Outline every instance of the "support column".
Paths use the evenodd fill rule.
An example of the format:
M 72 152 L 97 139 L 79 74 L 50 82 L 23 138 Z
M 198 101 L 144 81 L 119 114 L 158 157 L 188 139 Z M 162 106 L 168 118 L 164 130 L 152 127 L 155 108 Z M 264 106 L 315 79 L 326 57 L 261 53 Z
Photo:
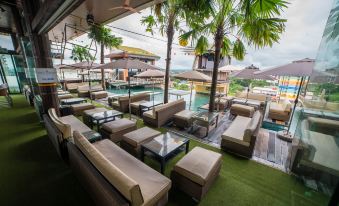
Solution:
M 25 23 L 27 27 L 27 32 L 29 36 L 32 45 L 33 55 L 35 60 L 35 64 L 36 68 L 52 68 L 53 66 L 52 59 L 50 51 L 50 42 L 48 38 L 48 34 L 46 33 L 38 34 L 38 31 L 32 30 L 32 26 L 31 22 L 33 21 L 34 17 L 37 13 L 39 6 L 31 0 L 23 0 L 23 6 Z M 56 83 L 51 84 L 39 84 L 39 92 L 41 96 L 43 105 L 44 112 L 46 113 L 49 108 L 56 108 L 57 113 L 59 113 L 59 103 L 57 95 Z

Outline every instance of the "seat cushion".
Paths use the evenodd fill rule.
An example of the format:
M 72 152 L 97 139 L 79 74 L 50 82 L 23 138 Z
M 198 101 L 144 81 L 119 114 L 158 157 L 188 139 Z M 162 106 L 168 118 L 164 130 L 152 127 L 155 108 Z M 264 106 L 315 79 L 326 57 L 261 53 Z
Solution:
M 90 103 L 81 103 L 77 104 L 71 105 L 72 110 L 75 111 L 90 109 L 96 108 L 94 107 L 95 106 Z
M 110 104 L 112 104 L 112 106 L 116 106 L 119 107 L 120 105 L 118 101 L 114 101 Z
M 67 115 L 69 116 L 60 117 L 60 120 L 64 123 L 69 124 L 71 127 L 71 134 L 73 134 L 73 131 L 79 131 L 81 133 L 87 132 L 92 130 L 81 121 L 79 119 L 72 115 Z
M 278 104 L 278 103 L 273 102 L 271 103 L 270 104 L 269 112 L 273 113 L 277 113 L 280 114 L 280 113 L 284 114 L 285 108 L 284 109 L 282 104 Z
M 244 137 L 245 131 L 247 128 L 247 127 L 251 120 L 251 118 L 241 116 L 237 116 L 230 126 L 229 127 L 222 135 L 222 139 L 240 144 L 245 146 L 249 146 L 250 144 L 250 142 L 246 141 L 244 141 Z
M 156 118 L 155 115 L 152 114 L 154 113 L 153 110 L 150 110 L 145 112 L 144 111 L 143 116 L 145 116 L 149 118 L 155 119 Z
M 174 113 L 174 118 L 176 118 L 186 120 L 190 120 L 194 114 L 195 112 L 188 110 L 183 110 L 179 112 L 175 114 Z
M 107 111 L 109 111 L 105 108 L 96 108 L 92 109 L 86 110 L 84 112 L 84 115 L 88 115 L 87 116 L 97 113 Z
M 116 119 L 115 121 L 111 121 L 103 124 L 101 128 L 110 133 L 115 133 L 124 130 L 128 128 L 134 127 L 136 124 L 136 122 L 128 119 L 124 119 L 125 118 L 121 119 Z
M 103 154 L 82 135 L 77 131 L 75 131 L 73 137 L 74 135 L 74 140 L 75 144 L 81 151 L 86 157 L 95 167 L 123 196 L 131 202 L 131 205 L 142 205 L 144 201 L 143 198 L 140 187 L 137 182 L 124 173 L 124 171 L 121 171 L 119 167 L 114 164 L 114 162 L 109 161 Z M 114 143 L 108 140 L 105 140 L 104 143 L 108 145 L 113 145 Z M 111 149 L 116 149 L 112 146 Z
M 137 147 L 141 144 L 148 141 L 161 134 L 162 133 L 158 131 L 150 128 L 148 127 L 142 127 L 142 128 L 135 130 L 135 131 L 124 134 L 122 139 L 126 142 L 133 146 L 133 147 Z
M 127 176 L 133 180 L 139 185 L 144 201 L 144 205 L 155 205 L 169 190 L 171 186 L 171 180 L 166 177 L 148 166 L 131 155 L 112 142 L 108 140 L 104 140 L 93 143 L 94 147 L 102 154 L 113 164 L 121 171 Z
M 179 161 L 178 161 L 174 167 L 174 170 L 178 173 L 198 184 L 204 186 L 212 177 L 211 175 L 215 173 L 215 172 L 221 164 L 221 154 L 208 150 L 204 149 L 200 147 L 196 147 L 191 151 Z

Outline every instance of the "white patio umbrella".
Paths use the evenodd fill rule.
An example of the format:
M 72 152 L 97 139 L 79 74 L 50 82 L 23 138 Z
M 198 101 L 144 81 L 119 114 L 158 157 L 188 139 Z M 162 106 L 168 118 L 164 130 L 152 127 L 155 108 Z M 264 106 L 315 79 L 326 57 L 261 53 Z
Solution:
M 135 77 L 140 78 L 151 78 L 151 80 L 154 78 L 164 78 L 165 74 L 163 71 L 155 70 L 148 70 L 146 71 L 145 71 L 136 75 L 135 76 Z M 154 80 L 153 82 L 153 96 L 152 94 L 153 107 L 154 109 Z
M 212 80 L 211 77 L 197 71 L 186 71 L 188 72 L 179 73 L 181 74 L 174 75 L 174 78 L 178 79 L 191 81 L 191 90 L 190 94 L 189 111 L 191 107 L 192 98 L 193 82 L 208 82 Z
M 141 61 L 134 59 L 124 58 L 126 59 L 121 59 L 95 67 L 95 69 L 128 69 L 128 72 L 130 69 L 147 70 L 161 70 L 161 68 L 154 65 L 151 65 Z M 130 84 L 130 75 L 128 78 L 128 87 L 129 93 L 128 91 L 129 99 L 129 114 L 131 120 L 131 112 L 130 97 L 131 93 Z

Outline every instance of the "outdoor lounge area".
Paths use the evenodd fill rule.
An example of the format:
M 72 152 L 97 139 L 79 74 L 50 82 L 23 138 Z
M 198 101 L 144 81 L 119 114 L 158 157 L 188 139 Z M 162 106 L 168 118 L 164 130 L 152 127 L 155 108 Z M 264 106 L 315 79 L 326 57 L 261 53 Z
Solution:
M 26 0 L 0 1 L 0 205 L 84 205 L 113 206 L 254 205 L 319 205 L 339 206 L 339 61 L 337 57 L 339 36 L 339 0 L 310 0 L 306 5 L 296 1 L 269 0 L 211 1 L 199 0 L 161 1 L 143 0 L 70 0 Z

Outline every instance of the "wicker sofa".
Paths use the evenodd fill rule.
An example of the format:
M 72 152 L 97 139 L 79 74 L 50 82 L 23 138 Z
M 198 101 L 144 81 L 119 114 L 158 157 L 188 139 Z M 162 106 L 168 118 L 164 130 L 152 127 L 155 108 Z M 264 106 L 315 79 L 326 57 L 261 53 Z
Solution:
M 260 112 L 256 111 L 252 117 L 246 117 L 238 115 L 234 120 L 230 126 L 222 135 L 221 147 L 225 150 L 229 151 L 238 155 L 250 158 L 252 157 L 256 140 L 261 123 L 262 116 Z
M 113 108 L 114 109 L 124 113 L 129 111 L 129 97 L 127 96 L 120 96 L 122 97 L 118 97 L 117 100 L 112 102 L 109 98 L 109 101 L 110 103 Z M 147 92 L 143 92 L 145 93 L 134 94 L 136 95 L 131 95 L 130 103 L 131 101 L 131 103 L 140 101 L 144 100 L 149 101 L 150 99 L 150 94 Z
M 260 94 L 249 92 L 247 95 L 247 92 L 238 92 L 237 94 L 236 92 L 235 99 L 237 99 L 246 100 L 246 98 L 248 102 L 253 102 L 253 104 L 261 105 L 259 106 L 262 108 L 264 107 L 267 100 L 268 100 L 269 96 L 264 94 Z
M 78 94 L 78 97 L 90 97 L 91 92 L 93 92 L 102 91 L 103 89 L 100 85 L 94 86 L 89 87 L 89 85 L 86 85 L 82 86 L 78 86 L 77 90 Z
M 168 192 L 171 187 L 171 180 L 164 176 L 129 154 L 111 141 L 107 139 L 91 143 L 76 130 L 74 133 L 74 143 L 68 143 L 67 145 L 69 156 L 69 162 L 72 169 L 78 179 L 87 191 L 97 205 L 105 206 L 109 206 L 113 205 L 117 206 L 124 205 L 138 206 L 155 205 L 159 206 L 166 205 L 168 198 Z
M 279 101 L 279 103 L 273 102 L 270 103 L 268 116 L 270 119 L 284 121 L 289 121 L 290 117 L 291 109 L 292 111 L 292 106 L 289 100 L 285 99 Z
M 151 110 L 143 113 L 143 119 L 144 123 L 154 127 L 160 127 L 162 126 L 173 119 L 175 114 L 183 110 L 185 110 L 186 103 L 183 98 L 169 103 L 158 106 Z
M 75 130 L 82 132 L 87 132 L 92 130 L 82 122 L 79 119 L 72 115 L 65 116 L 63 117 L 59 117 L 56 113 L 54 108 L 50 108 L 48 111 L 48 115 L 46 114 L 43 115 L 44 123 L 47 133 L 47 134 L 55 148 L 59 156 L 63 158 L 64 159 L 67 157 L 66 142 L 71 139 L 72 139 L 72 132 Z
M 338 144 L 339 140 L 338 131 L 339 125 L 339 121 L 315 117 L 309 117 L 301 121 L 300 130 L 296 138 L 293 139 L 292 146 L 292 153 L 291 151 L 292 161 L 291 167 L 292 172 L 303 175 L 319 174 L 318 177 L 321 177 L 320 173 L 326 173 L 339 178 L 339 166 L 338 162 L 339 152 L 339 146 Z

